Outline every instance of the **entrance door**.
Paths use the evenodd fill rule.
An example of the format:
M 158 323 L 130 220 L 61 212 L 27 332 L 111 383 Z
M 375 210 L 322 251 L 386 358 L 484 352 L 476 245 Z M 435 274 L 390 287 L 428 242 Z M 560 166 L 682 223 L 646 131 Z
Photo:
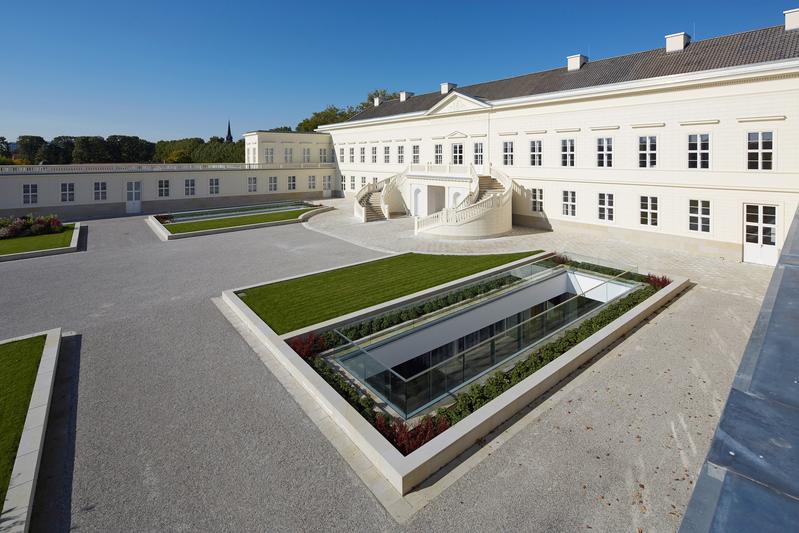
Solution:
M 744 230 L 743 261 L 748 262 L 775 266 L 778 260 L 777 239 L 777 207 L 772 205 L 744 204 Z
M 126 213 L 131 214 L 141 213 L 141 181 L 129 181 L 126 185 Z

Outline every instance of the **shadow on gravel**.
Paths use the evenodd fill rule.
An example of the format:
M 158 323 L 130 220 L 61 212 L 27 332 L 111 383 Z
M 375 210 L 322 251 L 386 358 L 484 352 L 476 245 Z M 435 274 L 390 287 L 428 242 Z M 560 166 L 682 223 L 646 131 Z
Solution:
M 78 240 L 77 249 L 78 252 L 83 252 L 87 251 L 87 246 L 89 227 L 83 224 L 80 229 Z
M 58 364 L 38 478 L 30 525 L 30 532 L 65 532 L 70 530 L 72 485 L 73 479 L 78 390 L 82 335 L 70 335 L 62 338 Z

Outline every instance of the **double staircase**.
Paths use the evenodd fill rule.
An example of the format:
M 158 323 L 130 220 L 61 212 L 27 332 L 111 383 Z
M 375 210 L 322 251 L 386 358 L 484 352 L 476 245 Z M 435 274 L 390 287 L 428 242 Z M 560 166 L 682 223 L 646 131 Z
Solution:
M 383 212 L 381 204 L 381 191 L 366 192 L 359 200 L 359 204 L 363 207 L 364 218 L 364 222 L 370 222 L 372 221 L 387 220 Z
M 501 194 L 505 191 L 505 187 L 498 180 L 491 176 L 479 176 L 479 191 L 476 199 L 474 203 L 476 203 L 484 199 L 488 195 Z

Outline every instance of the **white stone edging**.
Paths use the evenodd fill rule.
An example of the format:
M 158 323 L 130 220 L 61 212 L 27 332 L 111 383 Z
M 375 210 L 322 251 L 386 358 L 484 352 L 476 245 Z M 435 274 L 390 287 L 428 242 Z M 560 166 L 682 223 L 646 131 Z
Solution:
M 238 297 L 235 290 L 223 291 L 222 299 L 260 341 L 264 344 L 306 391 L 310 394 L 396 490 L 403 496 L 470 447 L 481 438 L 553 387 L 579 367 L 606 348 L 680 293 L 690 284 L 688 278 L 677 278 L 670 284 L 528 377 L 407 456 L 403 455 L 391 444 L 317 373 L 278 335 Z
M 218 228 L 173 234 L 152 215 L 148 216 L 145 220 L 148 225 L 156 234 L 159 239 L 163 241 L 173 240 L 239 231 L 268 227 L 300 223 L 305 223 L 311 216 L 334 209 L 333 207 L 325 206 L 304 213 L 294 219 L 249 224 L 222 228 Z
M 4 340 L 0 344 L 4 344 L 40 336 L 46 335 L 42 357 L 40 361 L 13 467 L 8 488 L 0 517 L 3 532 L 24 532 L 28 530 L 43 448 L 61 342 L 61 327 L 50 330 L 20 337 Z
M 2 262 L 39 257 L 75 252 L 77 251 L 81 225 L 80 221 L 74 224 L 73 232 L 68 246 L 41 250 L 36 250 L 25 252 L 21 252 L 12 254 L 0 255 L 0 262 Z

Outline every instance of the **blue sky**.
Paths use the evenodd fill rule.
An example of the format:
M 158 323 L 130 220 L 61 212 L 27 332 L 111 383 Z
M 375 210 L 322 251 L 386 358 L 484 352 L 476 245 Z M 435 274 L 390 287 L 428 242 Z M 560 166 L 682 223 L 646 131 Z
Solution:
M 442 2 L 388 1 L 355 2 L 335 1 L 165 1 L 110 2 L 47 0 L 39 2 L 15 4 L 13 20 L 4 20 L 0 43 L 5 56 L 0 111 L 0 135 L 14 140 L 20 134 L 54 135 L 129 134 L 151 139 L 223 135 L 229 117 L 236 137 L 245 131 L 291 125 L 328 104 L 345 105 L 360 102 L 369 90 L 379 87 L 421 93 L 437 90 L 439 82 L 451 81 L 462 85 L 563 66 L 567 55 L 580 52 L 596 59 L 664 46 L 663 35 L 685 30 L 698 39 L 783 23 L 783 10 L 799 6 L 799 0 L 634 2 L 622 1 L 589 2 L 475 1 Z

